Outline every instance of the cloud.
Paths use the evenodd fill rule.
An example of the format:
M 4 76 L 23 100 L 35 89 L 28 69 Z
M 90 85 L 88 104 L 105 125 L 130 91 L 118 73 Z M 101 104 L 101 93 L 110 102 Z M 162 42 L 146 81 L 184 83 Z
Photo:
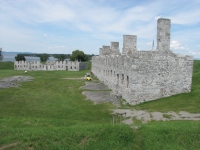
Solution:
M 86 0 L 61 0 L 57 1 L 53 0 L 36 0 L 32 1 L 24 0 L 14 0 L 16 1 L 1 0 L 0 3 L 1 8 L 0 19 L 0 31 L 1 35 L 0 39 L 3 45 L 9 47 L 8 51 L 12 51 L 14 49 L 27 49 L 41 52 L 57 52 L 66 50 L 66 53 L 77 48 L 85 51 L 88 53 L 98 53 L 98 49 L 103 45 L 109 45 L 110 41 L 119 41 L 122 48 L 123 34 L 133 35 L 137 35 L 138 43 L 138 48 L 143 49 L 149 49 L 153 43 L 151 42 L 154 38 L 154 46 L 156 43 L 155 39 L 156 35 L 156 20 L 161 17 L 165 18 L 169 17 L 172 23 L 171 30 L 171 37 L 172 41 L 170 46 L 172 50 L 182 53 L 189 53 L 189 49 L 193 49 L 195 53 L 199 49 L 195 46 L 199 44 L 200 33 L 199 23 L 200 21 L 200 10 L 199 12 L 200 1 L 193 0 L 189 1 L 176 0 L 176 1 L 161 0 L 147 1 L 126 1 L 102 0 L 98 1 Z M 68 47 L 60 47 L 65 44 Z
M 174 49 L 178 49 L 180 45 L 181 44 L 177 41 L 172 41 L 170 45 L 170 47 Z
M 147 45 L 152 45 L 153 42 L 148 42 Z
M 54 47 L 58 49 L 59 48 L 65 48 L 65 46 L 58 46 Z
M 66 48 L 66 46 L 57 46 L 51 47 L 51 46 L 47 48 L 49 49 L 59 49 Z
M 177 41 L 172 41 L 170 45 L 170 49 L 171 48 L 174 50 L 189 50 L 188 46 L 186 45 L 187 46 L 183 46 Z

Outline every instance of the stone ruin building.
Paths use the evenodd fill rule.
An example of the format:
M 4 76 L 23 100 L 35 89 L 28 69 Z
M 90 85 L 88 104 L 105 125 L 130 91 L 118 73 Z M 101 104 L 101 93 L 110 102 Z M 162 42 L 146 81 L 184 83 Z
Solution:
M 35 71 L 39 70 L 50 71 L 57 70 L 61 70 L 76 71 L 88 69 L 88 62 L 68 61 L 56 61 L 48 62 L 45 64 L 40 63 L 40 61 L 34 61 L 30 62 L 26 61 L 15 61 L 14 64 L 14 70 L 31 70 Z
M 143 102 L 150 101 L 169 96 L 181 93 L 186 93 L 191 91 L 192 76 L 193 68 L 193 56 L 184 56 L 173 53 L 170 49 L 170 33 L 171 21 L 172 20 L 168 19 L 161 18 L 157 20 L 157 49 L 150 51 L 137 51 L 137 36 L 133 35 L 123 35 L 123 46 L 122 53 L 119 52 L 119 42 L 111 42 L 111 46 L 103 46 L 99 51 L 99 56 L 94 56 L 92 59 L 92 71 L 94 75 L 111 89 L 115 95 L 121 95 L 129 104 L 134 105 L 138 104 Z

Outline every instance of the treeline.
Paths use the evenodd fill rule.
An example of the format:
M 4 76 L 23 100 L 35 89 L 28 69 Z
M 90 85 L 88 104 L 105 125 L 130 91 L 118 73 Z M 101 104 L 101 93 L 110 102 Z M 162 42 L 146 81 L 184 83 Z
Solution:
M 84 54 L 84 52 L 79 50 L 76 50 L 71 53 L 73 54 L 55 54 L 39 53 L 23 53 L 17 54 L 17 56 L 15 58 L 16 61 L 20 61 L 21 60 L 26 61 L 25 56 L 35 57 L 39 57 L 41 62 L 45 62 L 50 58 L 48 57 L 53 57 L 57 59 L 59 61 L 65 61 L 63 60 L 68 59 L 72 61 L 81 61 L 86 62 L 84 61 L 89 61 L 93 58 L 91 57 L 96 55 L 92 54 Z
M 20 53 L 20 55 L 24 56 L 37 57 L 41 57 L 39 56 L 46 54 L 44 55 L 48 55 L 48 57 L 52 57 L 56 58 L 62 56 L 62 57 L 65 56 L 66 58 L 70 58 L 70 54 L 54 54 L 40 53 Z

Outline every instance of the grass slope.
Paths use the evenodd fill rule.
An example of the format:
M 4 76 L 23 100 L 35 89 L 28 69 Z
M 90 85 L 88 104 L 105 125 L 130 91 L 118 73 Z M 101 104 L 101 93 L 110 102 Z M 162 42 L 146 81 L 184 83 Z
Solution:
M 15 71 L 4 63 L 5 66 L 0 71 L 0 79 L 16 75 L 34 76 L 35 80 L 31 82 L 20 83 L 19 88 L 0 89 L 0 149 L 83 149 L 102 150 L 106 149 L 125 150 L 133 149 L 138 150 L 152 149 L 156 150 L 165 149 L 191 149 L 195 150 L 200 149 L 199 145 L 200 133 L 200 121 L 183 121 L 161 122 L 152 122 L 148 124 L 141 125 L 140 130 L 134 130 L 126 125 L 111 125 L 110 120 L 109 109 L 115 106 L 108 104 L 102 104 L 94 105 L 90 100 L 85 100 L 85 96 L 81 94 L 83 90 L 78 88 L 86 83 L 84 80 L 67 80 L 62 78 L 78 78 L 83 76 L 90 70 L 76 72 L 62 71 L 31 71 L 26 74 L 22 71 Z M 192 89 L 191 93 L 182 94 L 143 104 L 129 108 L 145 109 L 149 111 L 153 110 L 162 111 L 171 111 L 187 110 L 190 112 L 199 112 L 199 85 L 200 61 L 194 61 L 194 69 Z
M 12 62 L 0 62 L 0 70 L 13 70 L 14 66 L 14 63 Z

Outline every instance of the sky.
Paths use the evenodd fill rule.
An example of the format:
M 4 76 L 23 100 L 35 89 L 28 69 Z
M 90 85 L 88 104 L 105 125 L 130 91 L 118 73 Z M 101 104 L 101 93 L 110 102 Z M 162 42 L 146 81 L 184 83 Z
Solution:
M 175 53 L 186 55 L 192 55 L 196 58 L 200 58 L 200 0 L 0 0 L 0 46 L 4 52 L 23 52 L 46 53 L 54 54 L 55 53 L 70 54 L 77 49 L 82 51 L 86 54 L 99 54 L 99 49 L 104 45 L 110 45 L 110 42 L 119 42 L 120 47 L 120 51 L 122 51 L 123 43 L 123 35 L 137 35 L 137 50 L 151 50 L 153 39 L 154 41 L 154 49 L 156 49 L 157 19 L 160 18 L 166 18 L 171 19 L 171 36 L 170 49 Z

